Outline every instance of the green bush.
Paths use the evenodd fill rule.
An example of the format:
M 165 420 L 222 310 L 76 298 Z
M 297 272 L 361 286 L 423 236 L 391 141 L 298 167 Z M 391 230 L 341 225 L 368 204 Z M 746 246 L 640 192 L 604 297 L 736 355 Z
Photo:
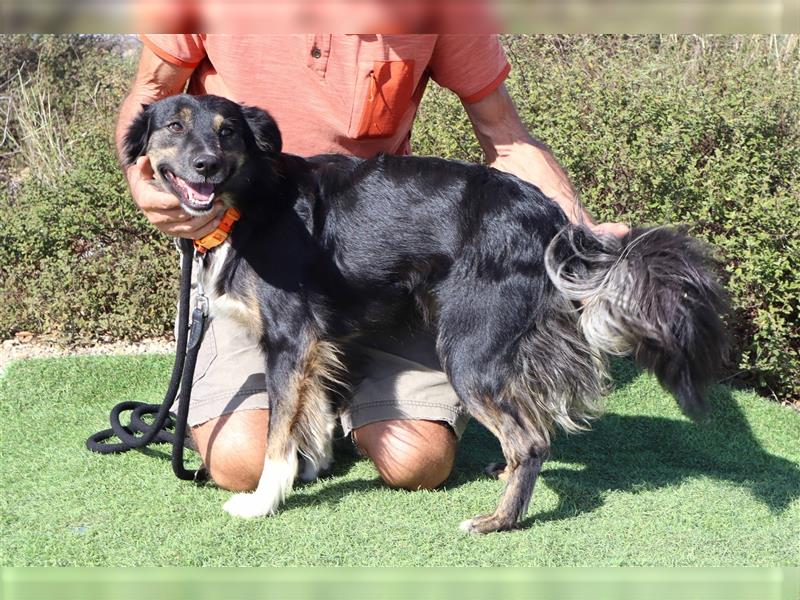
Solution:
M 115 112 L 132 75 L 132 63 L 108 38 L 76 38 L 72 36 L 40 36 L 34 39 L 16 35 L 21 45 L 0 44 L 0 54 L 25 55 L 27 61 L 18 61 L 24 71 L 7 85 L 17 111 L 11 114 L 12 131 L 19 121 L 47 109 L 36 99 L 47 98 L 53 110 L 48 132 L 29 127 L 26 139 L 17 140 L 15 160 L 6 160 L 5 179 L 11 182 L 0 194 L 0 280 L 5 294 L 0 307 L 0 338 L 21 330 L 52 333 L 67 341 L 86 342 L 103 337 L 130 339 L 163 335 L 170 331 L 174 315 L 178 261 L 173 245 L 146 222 L 132 202 L 112 148 Z M 65 167 L 46 178 L 53 144 L 59 145 L 52 152 L 61 154 Z M 54 133 L 52 143 L 36 137 Z
M 740 352 L 731 374 L 782 400 L 800 400 L 800 158 L 800 47 L 797 36 L 507 36 L 503 40 L 514 68 L 507 84 L 530 131 L 549 145 L 570 174 L 585 203 L 597 219 L 650 223 L 687 223 L 693 233 L 714 245 L 736 309 L 730 320 Z M 68 168 L 55 180 L 45 177 L 48 155 L 46 140 L 30 139 L 0 153 L 0 180 L 9 182 L 0 193 L 0 273 L 5 295 L 0 307 L 0 336 L 23 329 L 57 333 L 68 340 L 88 340 L 103 335 L 133 339 L 170 332 L 177 281 L 177 257 L 168 239 L 155 232 L 134 209 L 113 156 L 112 135 L 115 113 L 134 68 L 113 39 L 40 36 L 0 40 L 0 62 L 6 82 L 20 66 L 27 85 L 51 101 L 52 117 Z M 481 161 L 483 156 L 459 101 L 451 93 L 430 86 L 411 138 L 416 153 Z M 20 131 L 12 110 L 8 131 Z M 2 93 L 16 97 L 12 83 Z
M 125 183 L 113 154 L 107 127 L 97 127 L 95 131 L 84 131 L 79 143 L 72 147 L 76 167 L 65 174 L 57 186 L 46 185 L 34 178 L 27 180 L 14 201 L 0 198 L 0 211 L 13 210 L 19 217 L 6 220 L 0 226 L 0 276 L 4 281 L 6 300 L 0 304 L 0 320 L 3 335 L 17 329 L 52 332 L 66 339 L 85 342 L 104 336 L 133 339 L 161 335 L 168 331 L 173 318 L 178 265 L 174 249 L 167 239 L 149 226 L 131 202 Z

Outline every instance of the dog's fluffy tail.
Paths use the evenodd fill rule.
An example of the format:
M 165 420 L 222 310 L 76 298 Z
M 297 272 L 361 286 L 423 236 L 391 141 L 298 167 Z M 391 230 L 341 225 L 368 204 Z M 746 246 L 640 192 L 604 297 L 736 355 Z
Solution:
M 706 409 L 704 395 L 708 384 L 715 380 L 724 361 L 728 346 L 721 315 L 727 311 L 726 296 L 713 275 L 706 249 L 682 230 L 663 227 L 632 229 L 625 237 L 596 236 L 584 227 L 569 226 L 553 239 L 547 249 L 545 262 L 548 275 L 558 290 L 575 303 L 580 313 L 578 324 L 591 348 L 607 354 L 633 356 L 637 364 L 654 373 L 662 385 L 676 397 L 684 413 L 693 418 L 703 415 Z

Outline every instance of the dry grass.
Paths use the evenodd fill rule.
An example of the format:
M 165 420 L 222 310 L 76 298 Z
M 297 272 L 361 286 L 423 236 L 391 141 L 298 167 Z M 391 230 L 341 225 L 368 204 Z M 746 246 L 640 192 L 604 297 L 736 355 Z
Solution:
M 62 116 L 53 109 L 50 91 L 38 71 L 26 79 L 20 72 L 8 91 L 8 105 L 5 118 L 7 124 L 13 117 L 16 131 L 12 133 L 9 128 L 5 127 L 3 137 L 8 139 L 15 152 L 19 153 L 19 161 L 45 183 L 53 185 L 73 166 L 70 159 L 69 148 L 70 143 L 66 134 L 66 125 Z

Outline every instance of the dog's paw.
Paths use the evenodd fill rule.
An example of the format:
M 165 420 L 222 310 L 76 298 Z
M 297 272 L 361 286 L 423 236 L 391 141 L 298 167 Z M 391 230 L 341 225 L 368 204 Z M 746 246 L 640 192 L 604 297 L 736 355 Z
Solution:
M 298 477 L 302 482 L 307 483 L 316 480 L 319 475 L 320 471 L 318 467 L 311 461 L 307 460 L 304 460 L 302 469 Z
M 466 533 L 473 533 L 472 526 L 472 521 L 473 520 L 470 519 L 463 521 L 459 524 L 458 529 L 463 532 Z
M 459 526 L 459 530 L 472 534 L 483 534 L 514 529 L 515 524 L 493 514 L 488 515 L 481 515 L 462 522 Z
M 303 467 L 298 477 L 300 481 L 306 483 L 314 481 L 322 475 L 329 473 L 333 462 L 332 458 L 326 457 L 321 460 L 319 464 L 316 464 L 306 459 L 303 460 Z
M 236 517 L 249 519 L 269 515 L 274 513 L 274 509 L 269 502 L 264 502 L 264 498 L 254 493 L 239 493 L 234 495 L 224 504 L 223 509 L 231 515 Z
M 499 480 L 503 481 L 507 481 L 509 474 L 506 463 L 500 462 L 494 462 L 487 465 L 484 469 L 484 473 L 490 477 Z

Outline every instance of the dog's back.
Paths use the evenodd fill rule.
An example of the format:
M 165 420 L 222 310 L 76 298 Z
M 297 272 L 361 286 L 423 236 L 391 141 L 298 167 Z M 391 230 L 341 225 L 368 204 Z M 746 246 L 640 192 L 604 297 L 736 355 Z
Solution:
M 544 272 L 544 250 L 548 243 L 568 222 L 563 212 L 534 186 L 507 174 L 480 165 L 423 157 L 380 156 L 373 159 L 342 162 L 338 157 L 315 157 L 312 162 L 320 178 L 324 206 L 324 224 L 316 237 L 352 289 L 347 302 L 375 298 L 380 305 L 417 296 L 417 305 L 433 300 L 446 300 L 446 280 L 459 269 L 472 269 L 475 278 L 489 281 L 515 277 L 528 285 L 531 297 L 539 294 Z M 352 312 L 359 314 L 375 314 L 376 323 L 386 325 L 379 311 L 359 305 Z

